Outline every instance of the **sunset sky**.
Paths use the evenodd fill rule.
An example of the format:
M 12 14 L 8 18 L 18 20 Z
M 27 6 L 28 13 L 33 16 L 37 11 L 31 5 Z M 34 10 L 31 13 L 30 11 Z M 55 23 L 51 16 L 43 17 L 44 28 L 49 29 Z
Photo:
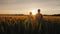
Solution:
M 37 10 L 37 9 L 41 9 L 41 13 L 44 14 L 60 14 L 60 0 L 0 0 L 0 14 L 27 14 L 31 11 L 34 10 L 36 14 Z

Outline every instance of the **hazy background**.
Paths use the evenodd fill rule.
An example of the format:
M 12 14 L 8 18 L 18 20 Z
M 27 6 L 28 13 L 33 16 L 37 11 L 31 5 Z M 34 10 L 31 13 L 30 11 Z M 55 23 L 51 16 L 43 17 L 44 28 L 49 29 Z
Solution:
M 35 10 L 36 13 L 37 11 L 37 9 L 40 8 L 41 9 L 41 13 L 44 14 L 60 14 L 60 0 L 0 0 L 0 14 L 28 14 L 31 10 Z

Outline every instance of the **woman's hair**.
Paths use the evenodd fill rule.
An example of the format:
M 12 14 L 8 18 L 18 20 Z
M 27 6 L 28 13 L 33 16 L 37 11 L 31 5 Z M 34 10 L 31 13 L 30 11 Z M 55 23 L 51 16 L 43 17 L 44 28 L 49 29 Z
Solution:
M 32 14 L 32 12 L 29 13 Z

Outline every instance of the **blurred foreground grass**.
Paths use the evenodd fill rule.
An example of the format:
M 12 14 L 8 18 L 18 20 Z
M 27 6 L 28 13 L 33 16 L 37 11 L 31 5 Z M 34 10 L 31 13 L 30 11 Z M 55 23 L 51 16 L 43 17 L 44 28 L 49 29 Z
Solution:
M 38 24 L 35 20 L 34 22 L 36 23 L 31 22 L 33 23 L 24 23 L 24 22 L 27 17 L 28 16 L 0 16 L 0 33 L 3 34 L 60 34 L 60 16 L 43 16 L 43 21 L 41 25 L 40 23 L 40 29 L 38 29 Z

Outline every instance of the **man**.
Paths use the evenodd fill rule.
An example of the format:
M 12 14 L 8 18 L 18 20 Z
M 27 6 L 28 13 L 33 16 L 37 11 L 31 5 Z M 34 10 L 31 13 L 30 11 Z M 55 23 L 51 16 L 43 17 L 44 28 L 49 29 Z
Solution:
M 42 10 L 38 9 L 38 13 L 36 15 L 36 20 L 38 23 L 38 31 L 42 30 L 41 29 L 42 22 L 43 18 L 42 14 L 39 12 Z
M 43 15 L 39 12 L 42 10 L 38 9 L 38 13 L 36 15 L 36 21 L 37 19 L 38 23 L 42 23 L 41 22 L 43 18 Z

